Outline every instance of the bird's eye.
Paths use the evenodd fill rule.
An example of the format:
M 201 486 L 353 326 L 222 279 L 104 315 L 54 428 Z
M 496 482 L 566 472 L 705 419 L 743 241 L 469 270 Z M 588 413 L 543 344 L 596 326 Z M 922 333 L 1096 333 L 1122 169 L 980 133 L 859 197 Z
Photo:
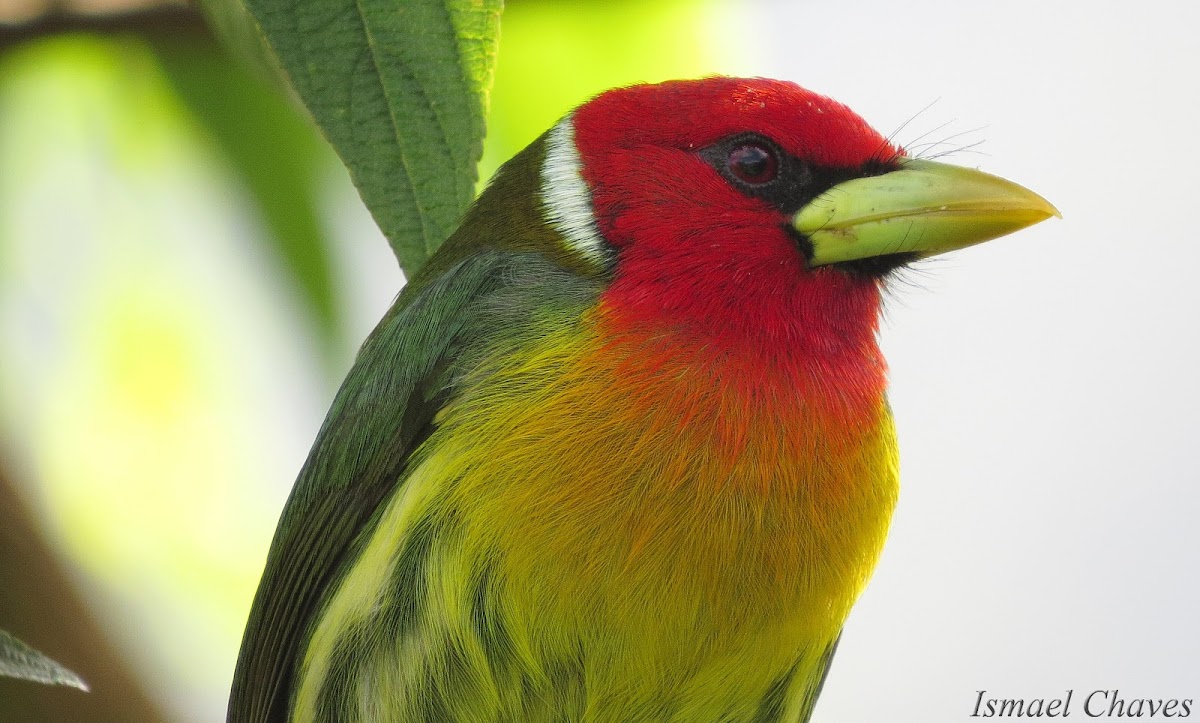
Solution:
M 779 160 L 772 150 L 757 143 L 745 143 L 732 149 L 727 156 L 726 165 L 730 173 L 738 179 L 749 184 L 758 185 L 768 183 L 777 177 L 779 169 Z

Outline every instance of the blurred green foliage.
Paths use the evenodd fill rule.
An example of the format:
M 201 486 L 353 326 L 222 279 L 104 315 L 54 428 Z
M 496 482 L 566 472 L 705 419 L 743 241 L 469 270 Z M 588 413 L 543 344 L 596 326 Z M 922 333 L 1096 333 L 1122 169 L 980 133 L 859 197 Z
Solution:
M 10 449 L 9 476 L 19 481 L 17 497 L 0 503 L 38 520 L 68 567 L 55 574 L 84 594 L 117 646 L 82 636 L 72 624 L 52 633 L 44 616 L 0 624 L 79 672 L 94 688 L 83 703 L 91 720 L 153 719 L 146 705 L 106 716 L 105 689 L 133 700 L 137 693 L 102 679 L 128 662 L 176 719 L 209 720 L 222 710 L 241 628 L 278 510 L 336 380 L 344 371 L 361 332 L 384 308 L 364 298 L 374 281 L 361 278 L 363 245 L 384 245 L 378 236 L 358 229 L 347 179 L 294 96 L 276 87 L 271 61 L 256 55 L 256 39 L 241 26 L 240 63 L 218 45 L 195 13 L 167 10 L 129 16 L 64 21 L 9 32 L 0 42 L 0 448 Z M 612 85 L 737 70 L 738 50 L 724 41 L 723 7 L 709 2 L 512 0 L 505 11 L 482 169 L 482 179 L 576 104 Z M 467 142 L 453 156 L 436 144 L 422 173 L 455 169 L 449 192 L 458 210 L 477 188 L 461 171 L 479 152 Z M 30 607 L 14 590 L 61 590 L 33 585 L 27 557 L 0 569 L 0 613 Z M 457 210 L 428 227 L 437 240 L 452 227 Z M 381 156 L 374 173 L 399 177 L 403 170 Z M 488 74 L 476 58 L 472 83 Z M 75 648 L 64 641 L 56 633 L 80 636 Z M 69 720 L 74 714 L 57 712 L 42 719 Z M 0 721 L 7 715 L 0 687 Z
M 317 214 L 323 180 L 321 172 L 329 162 L 327 149 L 304 118 L 259 75 L 251 74 L 214 46 L 210 37 L 193 34 L 174 35 L 152 34 L 146 38 L 158 64 L 177 97 L 209 135 L 257 203 L 268 232 L 259 237 L 270 243 L 300 293 L 299 303 L 307 304 L 315 327 L 330 353 L 345 342 L 339 337 L 343 329 L 335 297 L 331 250 Z

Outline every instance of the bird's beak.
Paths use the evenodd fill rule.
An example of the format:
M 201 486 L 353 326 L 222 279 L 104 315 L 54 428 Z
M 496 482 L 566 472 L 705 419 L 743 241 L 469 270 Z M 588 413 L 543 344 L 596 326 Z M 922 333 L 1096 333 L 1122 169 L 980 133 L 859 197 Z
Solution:
M 926 257 L 987 241 L 1061 214 L 1045 198 L 1015 183 L 972 169 L 923 160 L 903 159 L 898 169 L 881 175 L 854 179 L 838 184 L 799 210 L 791 221 L 793 227 L 811 241 L 813 252 L 810 264 L 816 266 L 893 254 L 907 254 Z

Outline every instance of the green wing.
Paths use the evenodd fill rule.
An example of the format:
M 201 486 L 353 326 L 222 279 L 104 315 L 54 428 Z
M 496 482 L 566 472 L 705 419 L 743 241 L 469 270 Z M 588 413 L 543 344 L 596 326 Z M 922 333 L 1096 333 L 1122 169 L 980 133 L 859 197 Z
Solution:
M 795 688 L 797 675 L 803 675 L 807 678 L 799 692 L 800 698 L 799 717 L 788 719 L 797 723 L 807 723 L 810 719 L 826 679 L 840 639 L 840 635 L 823 651 L 816 665 L 804 671 L 793 669 L 775 681 L 762 699 L 751 723 L 785 723 L 784 717 L 789 707 L 789 692 Z
M 435 414 L 452 394 L 457 372 L 470 366 L 475 355 L 499 348 L 522 333 L 538 333 L 540 309 L 584 309 L 592 304 L 604 277 L 566 252 L 560 236 L 545 225 L 537 193 L 545 138 L 531 144 L 507 164 L 466 214 L 462 224 L 412 280 L 366 342 L 336 398 L 283 511 L 249 617 L 231 691 L 227 718 L 234 723 L 282 722 L 288 719 L 295 669 L 314 616 L 356 552 L 372 516 L 401 484 L 411 452 L 433 431 Z
M 461 341 L 479 331 L 472 325 L 473 309 L 510 278 L 513 255 L 487 251 L 467 258 L 440 275 L 418 275 L 363 345 L 357 360 L 337 396 L 287 502 L 269 552 L 264 573 L 251 610 L 235 674 L 227 718 L 238 723 L 287 720 L 295 668 L 309 624 L 344 563 L 352 558 L 361 533 L 378 507 L 397 487 L 411 452 L 432 430 L 434 416 L 449 389 L 451 372 Z
M 815 684 L 805 693 L 802 709 L 801 722 L 806 723 L 810 719 L 826 680 L 841 637 L 841 633 L 826 650 L 817 671 Z

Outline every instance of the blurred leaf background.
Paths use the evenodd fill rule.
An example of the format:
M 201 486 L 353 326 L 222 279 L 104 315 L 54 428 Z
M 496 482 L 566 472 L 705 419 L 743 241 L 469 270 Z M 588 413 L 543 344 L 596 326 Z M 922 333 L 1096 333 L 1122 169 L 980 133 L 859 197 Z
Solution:
M 0 679 L 0 720 L 210 721 L 221 717 L 242 628 L 280 507 L 330 400 L 359 343 L 404 282 L 400 270 L 337 160 L 261 56 L 240 17 L 217 8 L 213 16 L 234 51 L 222 45 L 198 8 L 174 3 L 8 0 L 0 3 L 0 534 L 0 626 L 79 673 L 93 688 L 89 694 Z M 590 94 L 620 83 L 744 71 L 732 5 L 713 2 L 559 2 L 515 0 L 505 10 L 481 179 Z
M 1049 4 L 1031 0 L 966 5 L 952 0 L 613 2 L 513 0 L 505 11 L 482 177 L 579 101 L 609 84 L 720 72 L 788 78 L 845 102 L 905 146 L 960 153 L 950 159 L 1026 182 L 1059 206 L 1066 220 L 923 264 L 890 292 L 881 335 L 902 451 L 903 492 L 880 568 L 851 618 L 817 715 L 821 721 L 966 721 L 982 686 L 1000 697 L 1047 697 L 1117 687 L 1127 698 L 1200 698 L 1200 622 L 1199 468 L 1194 462 L 1200 400 L 1195 179 L 1200 147 L 1191 141 L 1200 88 L 1178 69 L 1200 66 L 1196 5 L 1178 0 Z M 220 720 L 242 627 L 279 509 L 353 352 L 403 283 L 398 267 L 339 164 L 275 80 L 234 0 L 216 0 L 214 17 L 245 63 L 231 60 L 194 7 L 145 0 L 0 0 L 0 627 L 81 675 L 92 693 L 0 679 L 0 722 Z

